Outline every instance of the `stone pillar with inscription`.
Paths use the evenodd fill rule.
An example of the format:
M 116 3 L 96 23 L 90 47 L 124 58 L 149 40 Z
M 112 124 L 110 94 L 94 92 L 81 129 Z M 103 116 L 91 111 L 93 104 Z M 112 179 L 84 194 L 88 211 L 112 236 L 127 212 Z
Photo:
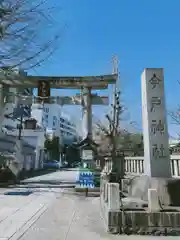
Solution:
M 164 76 L 162 68 L 146 68 L 142 74 L 141 85 L 142 83 L 142 115 L 143 125 L 144 147 L 144 164 L 145 174 L 151 177 L 160 178 L 170 178 L 171 176 L 170 158 L 169 154 L 168 133 L 167 123 L 165 102 L 164 89 Z

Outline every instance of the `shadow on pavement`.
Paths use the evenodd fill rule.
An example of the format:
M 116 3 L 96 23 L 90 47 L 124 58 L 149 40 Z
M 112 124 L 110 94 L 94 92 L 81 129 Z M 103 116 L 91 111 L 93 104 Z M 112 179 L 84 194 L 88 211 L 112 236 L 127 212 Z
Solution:
M 72 190 L 66 189 L 64 189 L 63 194 L 70 195 L 82 196 L 86 196 L 85 193 L 86 192 L 77 192 Z M 100 192 L 89 192 L 87 196 L 87 198 L 90 197 L 100 197 Z

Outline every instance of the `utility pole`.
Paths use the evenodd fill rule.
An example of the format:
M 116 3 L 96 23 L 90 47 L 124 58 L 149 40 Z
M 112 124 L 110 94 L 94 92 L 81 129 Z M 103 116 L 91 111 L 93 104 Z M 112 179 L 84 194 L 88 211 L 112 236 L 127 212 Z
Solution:
M 23 126 L 23 109 L 24 111 L 23 105 L 21 105 L 20 114 L 21 112 L 20 117 L 20 121 L 18 118 L 14 119 L 13 116 L 9 116 L 12 114 L 5 114 L 4 117 L 8 119 L 16 120 L 20 122 L 20 124 L 18 124 L 18 131 L 19 129 L 18 134 L 18 140 L 22 139 L 21 138 Z
M 117 57 L 113 57 L 113 74 L 116 74 L 117 76 L 116 84 L 114 86 L 113 97 L 114 97 L 112 106 L 113 110 L 112 115 L 112 126 L 111 143 L 111 147 L 112 167 L 112 171 L 110 175 L 110 182 L 119 182 L 119 181 L 123 176 L 123 156 L 119 156 L 119 158 L 117 158 L 117 150 L 118 140 L 119 134 L 118 136 L 119 131 L 120 115 L 122 108 L 120 104 L 120 91 L 118 91 L 118 84 L 119 76 L 118 65 L 118 61 Z
M 23 122 L 23 109 L 24 111 L 22 104 L 20 107 L 21 116 L 20 114 L 20 121 L 19 128 L 18 139 L 20 140 L 21 139 L 23 124 L 22 126 Z

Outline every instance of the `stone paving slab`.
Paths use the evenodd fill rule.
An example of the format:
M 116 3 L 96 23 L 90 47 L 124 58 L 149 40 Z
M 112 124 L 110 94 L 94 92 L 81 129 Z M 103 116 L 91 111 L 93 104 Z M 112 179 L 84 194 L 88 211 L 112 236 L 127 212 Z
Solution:
M 32 194 L 28 196 L 9 196 L 2 194 L 0 196 L 0 209 L 4 208 L 5 207 L 17 208 L 21 208 L 27 204 L 29 203 L 36 198 L 38 197 L 33 194 Z M 16 191 L 16 189 L 13 189 L 13 191 Z
M 47 207 L 45 206 L 43 207 L 33 216 L 24 224 L 16 231 L 15 231 L 13 235 L 9 238 L 8 239 L 12 240 L 16 240 L 21 238 L 26 231 L 35 223 L 38 219 L 47 209 Z
M 1 209 L 0 212 L 0 223 L 10 216 L 11 215 L 12 215 L 20 209 L 18 208 L 11 208 L 5 207 Z
M 54 193 L 43 193 L 39 194 L 34 194 L 27 196 L 14 196 L 0 195 L 0 240 L 3 239 L 11 239 L 14 235 L 15 239 L 19 239 L 16 237 L 18 237 L 26 231 L 38 218 L 48 207 L 55 199 L 55 197 Z
M 42 238 L 44 240 L 72 240 L 84 238 L 87 240 L 128 240 L 158 240 L 159 238 L 163 240 L 167 239 L 172 240 L 179 239 L 179 237 L 162 237 L 140 236 L 126 236 L 112 235 L 105 232 L 100 214 L 100 202 L 98 197 L 87 197 L 83 196 L 67 195 L 61 191 L 59 192 L 39 192 L 25 197 L 19 196 L 0 196 L 0 240 L 38 240 Z M 6 205 L 3 209 L 2 203 Z
M 31 226 L 18 240 L 39 240 L 39 239 L 48 240 L 73 240 L 77 239 L 96 240 L 144 240 L 156 240 L 160 239 L 164 240 L 166 239 L 170 240 L 179 239 L 176 237 L 168 237 L 134 236 L 127 236 L 113 235 L 106 233 L 103 226 L 103 222 L 100 215 L 99 207 L 99 198 L 89 198 L 73 196 L 68 196 L 63 194 L 56 199 L 56 200 Z M 17 240 L 13 238 L 12 240 Z

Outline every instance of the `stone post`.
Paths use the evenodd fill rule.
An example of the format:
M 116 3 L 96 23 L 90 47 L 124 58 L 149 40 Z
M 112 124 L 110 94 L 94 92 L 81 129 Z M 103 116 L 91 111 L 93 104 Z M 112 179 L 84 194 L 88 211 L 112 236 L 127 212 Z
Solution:
M 113 233 L 119 233 L 121 228 L 120 208 L 121 206 L 120 202 L 119 185 L 118 183 L 117 183 L 107 183 L 108 187 L 108 209 L 108 224 L 107 231 Z
M 148 189 L 148 208 L 149 212 L 159 212 L 160 210 L 159 200 L 158 195 L 157 189 Z
M 91 139 L 92 137 L 92 111 L 91 94 L 91 88 L 86 88 L 88 87 L 84 88 L 83 87 L 82 93 L 82 97 L 83 97 L 82 101 L 83 113 L 83 138 L 86 138 L 88 135 Z
M 171 176 L 170 158 L 169 154 L 168 131 L 167 126 L 166 111 L 165 107 L 164 84 L 164 76 L 162 68 L 146 68 L 142 74 L 141 85 L 142 83 L 142 115 L 143 125 L 144 147 L 144 166 L 145 174 L 151 177 L 164 178 L 170 178 Z
M 107 183 L 107 186 L 106 193 L 108 196 L 108 209 L 111 211 L 118 211 L 119 213 L 120 209 L 120 199 L 119 188 L 119 184 L 117 183 Z

